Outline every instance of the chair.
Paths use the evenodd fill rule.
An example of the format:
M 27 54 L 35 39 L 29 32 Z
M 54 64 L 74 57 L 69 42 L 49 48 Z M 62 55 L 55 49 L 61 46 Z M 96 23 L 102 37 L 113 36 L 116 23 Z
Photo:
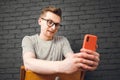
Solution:
M 29 70 L 26 71 L 24 66 L 21 66 L 20 71 L 20 80 L 55 80 L 55 77 L 58 76 L 60 77 L 60 80 L 84 80 L 84 72 L 78 72 L 71 74 L 56 74 L 48 75 L 38 74 L 33 72 Z

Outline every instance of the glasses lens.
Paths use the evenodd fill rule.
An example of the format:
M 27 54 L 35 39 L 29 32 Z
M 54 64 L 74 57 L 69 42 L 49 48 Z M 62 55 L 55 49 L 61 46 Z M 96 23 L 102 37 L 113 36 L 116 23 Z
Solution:
M 48 20 L 47 22 L 48 26 L 53 26 L 54 24 L 52 20 Z

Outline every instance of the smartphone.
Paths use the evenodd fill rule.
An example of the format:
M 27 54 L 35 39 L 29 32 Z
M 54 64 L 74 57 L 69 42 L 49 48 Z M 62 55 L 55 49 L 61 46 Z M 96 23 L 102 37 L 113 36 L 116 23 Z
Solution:
M 84 37 L 83 44 L 83 48 L 88 49 L 94 51 L 96 51 L 97 47 L 97 36 L 96 35 L 86 34 Z

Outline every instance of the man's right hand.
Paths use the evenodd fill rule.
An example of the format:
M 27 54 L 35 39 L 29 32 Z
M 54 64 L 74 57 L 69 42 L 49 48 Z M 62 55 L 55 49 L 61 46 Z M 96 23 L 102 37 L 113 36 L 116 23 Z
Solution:
M 99 64 L 100 59 L 99 58 L 100 54 L 99 56 L 99 53 L 89 50 L 83 49 L 82 48 L 81 52 L 73 54 L 74 53 L 67 55 L 66 59 L 64 59 L 64 60 L 60 62 L 59 66 L 58 67 L 60 68 L 58 68 L 61 73 L 65 73 L 69 74 L 77 71 L 92 71 L 96 69 Z
M 80 62 L 79 64 L 80 58 L 78 57 L 74 54 L 70 54 L 69 57 L 65 57 L 67 58 L 60 62 L 60 63 L 58 67 L 59 67 L 59 71 L 57 72 L 64 73 L 68 74 L 76 72 L 76 71 L 80 70 Z

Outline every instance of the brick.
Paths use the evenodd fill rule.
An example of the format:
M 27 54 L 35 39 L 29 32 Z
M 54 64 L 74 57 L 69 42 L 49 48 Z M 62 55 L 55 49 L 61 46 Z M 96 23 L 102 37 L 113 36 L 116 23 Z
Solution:
M 33 28 L 29 29 L 26 29 L 22 30 L 23 34 L 25 32 L 30 33 L 31 32 L 35 32 L 35 29 L 31 29 Z
M 63 4 L 63 1 L 59 0 L 61 1 L 58 0 L 56 1 L 50 1 L 50 5 L 52 3 L 54 5 Z
M 21 39 L 27 34 L 24 33 L 20 33 L 22 34 L 15 34 L 15 36 L 17 39 Z
M 88 14 L 102 14 L 103 12 L 99 9 L 95 10 L 89 10 L 85 11 L 87 15 Z
M 78 20 L 78 16 L 67 16 L 69 17 L 64 17 L 65 20 Z
M 16 16 L 16 20 L 22 20 L 29 19 L 29 17 L 27 16 L 18 16 L 17 18 Z
M 109 23 L 98 23 L 97 25 L 96 23 L 96 28 L 103 28 L 108 27 L 108 28 L 112 25 Z
M 97 18 L 108 18 L 109 17 L 108 13 L 102 13 L 100 14 L 94 14 L 94 17 Z
M 102 22 L 111 22 L 118 21 L 116 17 L 111 17 L 113 18 L 104 18 L 103 17 Z
M 9 13 L 7 14 L 14 12 L 15 9 L 14 8 L 10 8 L 10 7 L 6 9 L 2 12 Z
M 95 28 L 95 24 L 83 24 L 85 25 L 80 25 L 80 28 L 83 29 L 94 29 Z
M 31 1 L 29 0 L 24 0 L 26 1 L 22 0 L 18 1 L 20 0 L 18 0 L 17 3 L 29 3 Z
M 80 15 L 84 15 L 86 13 L 83 11 L 76 12 L 78 11 L 74 12 L 71 12 L 71 15 L 75 15 L 79 16 Z
M 103 3 L 105 4 L 100 4 L 99 8 L 102 9 L 106 9 L 110 8 L 110 5 L 108 4 Z
M 0 36 L 0 41 L 3 37 L 4 36 Z
M 15 17 L 6 17 L 1 21 L 8 21 L 6 22 L 11 21 L 15 21 L 16 20 Z
M 23 12 L 23 15 L 32 15 L 32 16 L 36 15 L 40 13 L 39 11 L 27 11 Z
M 33 28 L 39 28 L 40 26 L 37 22 L 36 20 L 36 23 L 30 24 L 30 26 L 28 27 Z
M 16 5 L 16 2 L 15 5 L 12 5 L 11 7 L 16 9 L 21 7 L 23 7 L 23 4 L 18 4 Z M 13 3 L 12 3 L 13 4 Z
M 22 50 L 21 49 L 17 49 L 16 46 L 14 49 L 12 48 L 7 49 L 7 51 L 11 52 L 9 53 L 12 53 L 7 55 L 15 58 L 17 57 L 19 60 L 19 58 L 20 57 L 22 56 L 20 56 L 18 57 L 18 54 L 21 55 L 18 53 Z M 5 58 L 5 54 L 1 54 L 4 55 Z M 13 43 L 12 42 L 12 44 L 13 44 Z M 21 47 L 21 46 L 20 45 L 20 47 Z M 13 57 L 13 55 L 14 55 L 14 56 Z
M 13 17 L 22 16 L 22 13 L 20 12 L 13 13 L 15 12 L 9 14 L 11 15 L 9 16 Z
M 77 2 L 79 0 L 66 0 L 63 2 L 68 3 Z
M 16 11 L 19 12 L 29 11 L 29 8 L 24 7 L 26 8 L 21 7 L 19 8 L 17 8 Z
M 45 6 L 48 6 L 49 4 L 48 0 L 47 2 L 41 2 L 43 3 L 39 5 Z
M 79 11 L 79 7 L 68 7 L 64 9 L 66 10 L 64 11 Z
M 31 1 L 32 3 L 35 2 L 36 3 L 43 2 L 43 0 L 33 0 Z
M 14 75 L 13 73 L 13 78 L 17 78 L 15 80 L 18 79 L 19 75 L 20 77 L 20 74 L 16 74 L 16 72 Z M 18 72 L 17 73 L 21 73 L 19 72 Z M 18 69 L 17 71 L 19 71 Z M 12 79 L 11 78 L 11 80 L 12 80 Z
M 22 41 L 19 39 L 12 39 L 8 40 L 8 43 L 20 43 Z
M 37 5 L 38 7 L 37 3 L 35 4 L 32 0 L 31 3 L 26 3 L 22 5 L 25 7 L 31 7 Z M 35 1 L 36 1 L 37 0 L 35 0 Z M 33 5 L 33 3 L 34 3 L 34 4 Z
M 6 74 L 2 74 L 0 75 L 1 79 L 5 79 L 12 78 L 12 74 L 10 74 L 4 73 Z
M 3 29 L 8 29 L 6 30 L 12 29 L 16 29 L 16 26 L 4 26 Z
M 20 71 L 18 69 L 12 68 L 10 69 L 6 69 L 6 72 L 9 73 L 13 74 L 14 73 L 18 73 Z
M 12 21 L 7 23 L 9 24 L 7 25 L 15 25 L 22 24 L 22 21 Z
M 23 22 L 21 23 L 26 24 L 35 23 L 37 21 L 33 19 L 29 19 L 31 20 L 23 20 Z
M 38 19 L 40 15 L 39 14 L 37 15 L 34 14 L 28 17 L 31 19 Z M 37 21 L 36 20 L 36 22 L 37 22 Z
M 80 14 L 79 19 L 91 19 L 95 17 L 92 15 L 81 15 Z
M 119 3 L 115 3 L 110 5 L 112 8 L 116 8 L 120 7 Z
M 0 17 L 0 24 L 4 19 L 5 18 Z
M 95 0 L 94 2 L 94 0 L 89 2 L 90 1 L 88 0 L 89 1 L 84 4 L 87 6 L 95 5 L 99 5 L 100 4 L 99 0 Z
M 102 19 L 89 19 L 88 18 L 87 23 L 101 23 L 102 21 Z
M 12 44 L 5 44 L 1 46 L 3 47 L 1 48 L 14 48 L 14 45 Z
M 70 26 L 66 26 L 65 29 L 66 30 L 78 30 L 79 29 L 79 25 L 68 25 Z
M 6 17 L 11 16 L 9 14 L 4 12 L 4 13 L 3 15 L 1 12 L 0 17 Z
M 0 40 L 0 44 L 4 44 L 7 43 L 7 40 L 1 39 Z
M 9 33 L 12 34 L 17 33 L 21 33 L 21 30 L 17 30 L 13 29 L 15 30 L 9 30 Z
M 3 39 L 8 39 L 15 38 L 15 35 L 11 34 L 7 34 L 9 35 L 3 36 Z
M 29 28 L 29 24 L 20 24 L 22 25 L 18 25 L 17 28 L 18 29 L 20 29 Z
M 63 20 L 62 25 L 68 25 L 72 23 L 72 21 L 64 21 Z
M 40 10 L 42 8 L 38 6 L 37 7 L 35 6 L 34 8 L 34 6 L 29 9 L 31 10 L 35 10 L 33 11 L 38 10 Z
M 94 7 L 92 6 L 84 6 L 80 7 L 80 10 L 94 10 Z

